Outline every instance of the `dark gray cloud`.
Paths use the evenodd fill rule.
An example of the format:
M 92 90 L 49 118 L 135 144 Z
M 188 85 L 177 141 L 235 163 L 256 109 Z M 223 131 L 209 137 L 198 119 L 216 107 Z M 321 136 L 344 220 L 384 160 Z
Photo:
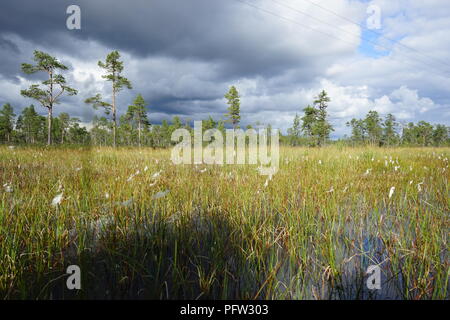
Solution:
M 0 16 L 0 30 L 4 33 L 13 33 L 40 46 L 69 52 L 74 56 L 86 57 L 82 48 L 76 47 L 73 38 L 96 41 L 107 47 L 126 51 L 136 57 L 159 56 L 198 61 L 208 61 L 219 64 L 221 68 L 220 76 L 224 79 L 232 79 L 236 77 L 259 75 L 274 75 L 294 66 L 311 70 L 311 62 L 276 33 L 285 31 L 280 25 L 268 25 L 260 14 L 255 15 L 253 10 L 236 1 L 198 0 L 183 1 L 177 0 L 152 1 L 144 0 L 118 1 L 99 0 L 93 1 L 83 0 L 77 1 L 82 13 L 82 30 L 74 31 L 65 29 L 66 9 L 73 1 L 61 1 L 45 0 L 37 1 L 15 0 L 3 0 Z

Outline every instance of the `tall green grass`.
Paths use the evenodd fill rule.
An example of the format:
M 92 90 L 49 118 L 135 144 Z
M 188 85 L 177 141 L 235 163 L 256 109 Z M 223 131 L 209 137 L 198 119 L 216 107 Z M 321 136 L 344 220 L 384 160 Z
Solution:
M 256 165 L 193 166 L 171 164 L 169 150 L 94 148 L 90 149 L 24 148 L 9 149 L 2 146 L 0 153 L 1 200 L 0 207 L 0 297 L 4 299 L 79 299 L 83 298 L 134 299 L 448 299 L 450 263 L 447 238 L 449 229 L 449 148 L 413 148 L 393 149 L 361 148 L 281 148 L 280 170 L 265 187 L 266 177 L 259 175 Z M 66 267 L 72 263 L 81 267 L 83 288 L 79 291 L 66 290 Z M 366 268 L 378 263 L 382 270 L 382 291 L 369 291 L 366 286 Z M 62 192 L 64 198 L 58 206 L 51 206 L 53 198 Z M 166 195 L 155 200 L 156 193 L 168 191 Z M 396 187 L 390 199 L 390 187 Z M 161 170 L 159 178 L 151 177 Z

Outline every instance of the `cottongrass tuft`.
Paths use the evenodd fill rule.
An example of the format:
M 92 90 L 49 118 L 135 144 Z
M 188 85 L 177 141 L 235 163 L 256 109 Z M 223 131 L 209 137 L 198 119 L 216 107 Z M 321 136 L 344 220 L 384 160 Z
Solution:
M 417 184 L 418 193 L 419 192 L 423 191 L 422 190 L 421 184 L 422 186 L 424 183 L 425 182 L 421 182 Z
M 10 193 L 14 192 L 13 191 L 13 189 L 10 183 L 5 183 L 3 186 L 5 190 L 5 192 Z
M 159 177 L 161 175 L 162 171 L 163 170 L 161 170 L 157 172 L 152 175 L 152 178 L 155 179 Z
M 53 198 L 51 205 L 54 207 L 58 206 L 62 201 L 63 199 L 63 193 L 61 193 L 59 194 Z
M 389 194 L 389 199 L 393 196 L 395 189 L 395 187 L 391 187 Z

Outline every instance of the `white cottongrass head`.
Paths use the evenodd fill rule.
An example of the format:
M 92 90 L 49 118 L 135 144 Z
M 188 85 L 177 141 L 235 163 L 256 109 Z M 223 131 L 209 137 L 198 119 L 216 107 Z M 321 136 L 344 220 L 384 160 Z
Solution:
M 152 178 L 155 179 L 159 177 L 161 175 L 162 171 L 163 170 L 161 170 L 157 172 L 152 175 Z
M 127 182 L 131 182 L 129 181 L 133 180 L 134 177 L 140 174 L 140 170 L 138 170 L 133 174 L 131 174 L 127 180 Z
M 395 187 L 391 187 L 390 191 L 389 192 L 389 199 L 393 196 L 395 189 Z
M 12 193 L 13 192 L 13 188 L 10 183 L 6 183 L 3 185 L 5 192 L 9 193 Z
M 63 198 L 63 193 L 61 193 L 59 194 L 53 198 L 51 205 L 55 207 L 59 205 L 62 202 Z
M 424 183 L 425 182 L 421 182 L 417 184 L 418 193 L 419 192 L 423 191 L 422 190 L 422 187 L 421 187 Z

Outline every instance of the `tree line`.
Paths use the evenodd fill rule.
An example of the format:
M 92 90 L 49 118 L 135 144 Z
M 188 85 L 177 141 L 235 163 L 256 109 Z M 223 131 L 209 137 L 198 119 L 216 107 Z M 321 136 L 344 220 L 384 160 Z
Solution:
M 124 114 L 118 114 L 117 95 L 124 89 L 132 89 L 132 83 L 123 75 L 124 67 L 118 51 L 113 51 L 107 55 L 105 61 L 99 61 L 98 65 L 104 72 L 102 78 L 111 83 L 111 101 L 105 100 L 100 93 L 86 99 L 85 104 L 104 111 L 104 116 L 94 116 L 90 130 L 81 125 L 81 120 L 64 112 L 53 118 L 53 111 L 56 105 L 60 104 L 62 96 L 72 96 L 79 94 L 77 90 L 69 86 L 61 72 L 68 70 L 66 66 L 50 55 L 41 51 L 34 51 L 33 64 L 23 63 L 20 67 L 25 74 L 46 73 L 46 79 L 20 92 L 22 96 L 32 99 L 47 111 L 46 117 L 39 114 L 33 104 L 23 109 L 17 117 L 13 107 L 7 102 L 0 110 L 0 141 L 4 143 L 49 144 L 89 144 L 103 146 L 137 146 L 168 147 L 172 145 L 171 136 L 174 130 L 182 128 L 193 131 L 189 119 L 183 121 L 175 115 L 170 121 L 164 119 L 160 125 L 152 124 L 148 116 L 148 103 L 141 94 L 137 95 Z M 450 144 L 450 128 L 443 125 L 434 126 L 424 121 L 409 124 L 400 129 L 400 125 L 392 114 L 388 114 L 383 120 L 376 111 L 370 111 L 364 119 L 353 119 L 346 124 L 351 130 L 351 136 L 340 140 L 350 145 L 374 145 L 383 146 L 416 145 L 425 146 Z M 324 89 L 314 99 L 313 103 L 302 110 L 303 116 L 295 115 L 293 124 L 285 136 L 281 136 L 281 143 L 294 146 L 302 145 L 313 146 L 322 146 L 328 143 L 336 143 L 330 140 L 330 135 L 334 130 L 328 119 L 327 104 L 331 101 Z M 228 124 L 238 129 L 241 121 L 240 108 L 240 96 L 236 86 L 231 86 L 225 96 L 228 106 L 228 112 L 224 119 L 216 120 L 211 117 L 202 121 L 204 131 L 215 128 L 223 132 Z M 256 128 L 264 127 L 270 132 L 272 126 L 255 123 Z M 247 130 L 254 127 L 247 125 Z
M 387 114 L 383 120 L 377 111 L 369 111 L 364 119 L 353 119 L 346 124 L 351 128 L 352 133 L 350 139 L 354 144 L 369 144 L 373 146 L 392 146 L 405 145 L 428 146 L 439 146 L 449 144 L 449 136 L 450 128 L 444 125 L 438 124 L 434 126 L 425 121 L 420 121 L 416 124 L 412 122 L 406 124 L 400 124 L 392 114 Z
M 376 111 L 372 110 L 367 113 L 364 119 L 358 119 L 354 118 L 345 125 L 351 129 L 351 135 L 330 143 L 341 143 L 353 146 L 360 146 L 364 145 L 385 147 L 396 146 L 450 146 L 450 127 L 442 124 L 433 125 L 425 121 L 420 121 L 416 123 L 410 122 L 406 124 L 398 122 L 393 114 L 387 114 L 384 118 Z M 332 127 L 321 119 L 319 115 L 320 108 L 307 106 L 304 110 L 304 116 L 301 118 L 296 114 L 292 127 L 288 129 L 288 135 L 284 138 L 284 142 L 289 145 L 298 146 L 300 145 L 319 146 L 326 140 Z

